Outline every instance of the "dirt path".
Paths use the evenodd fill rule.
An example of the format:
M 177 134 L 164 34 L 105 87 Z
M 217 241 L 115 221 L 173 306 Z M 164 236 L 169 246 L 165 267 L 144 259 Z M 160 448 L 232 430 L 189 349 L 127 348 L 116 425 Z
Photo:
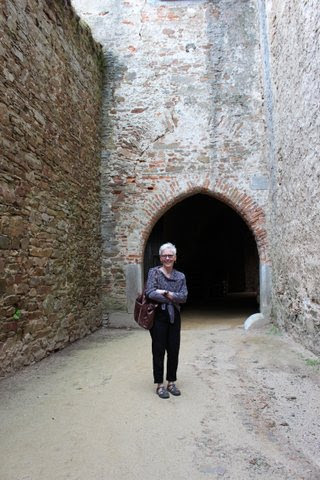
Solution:
M 0 480 L 117 480 L 173 478 L 177 480 L 229 479 L 315 480 L 320 480 L 320 367 L 311 365 L 312 355 L 284 337 L 265 331 L 245 333 L 239 324 L 241 319 L 237 318 L 212 322 L 212 318 L 204 315 L 196 318 L 192 315 L 184 319 L 178 383 L 184 393 L 181 397 L 162 400 L 155 395 L 151 377 L 150 334 L 141 330 L 128 331 L 104 329 L 10 378 L 0 381 Z

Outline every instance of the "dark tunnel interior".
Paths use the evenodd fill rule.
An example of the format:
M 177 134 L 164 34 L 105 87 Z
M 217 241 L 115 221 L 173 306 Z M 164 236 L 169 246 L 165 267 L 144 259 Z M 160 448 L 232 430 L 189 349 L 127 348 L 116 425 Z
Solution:
M 259 258 L 255 240 L 250 230 L 239 214 L 225 204 L 211 196 L 203 194 L 196 194 L 178 203 L 163 215 L 155 225 L 150 235 L 145 249 L 144 262 L 144 274 L 146 279 L 149 268 L 160 264 L 158 252 L 161 245 L 166 242 L 172 242 L 177 247 L 177 261 L 175 267 L 185 273 L 189 293 L 187 306 L 199 308 L 214 309 L 223 306 L 238 308 L 245 306 L 251 308 L 253 313 L 259 310 L 258 304 L 259 280 Z

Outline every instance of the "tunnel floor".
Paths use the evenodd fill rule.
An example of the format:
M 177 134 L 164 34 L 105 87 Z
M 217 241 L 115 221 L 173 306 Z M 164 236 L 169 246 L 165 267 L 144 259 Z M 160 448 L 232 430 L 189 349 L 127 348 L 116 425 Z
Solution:
M 232 293 L 223 297 L 214 299 L 210 302 L 202 302 L 200 301 L 190 302 L 182 308 L 182 328 L 197 328 L 205 326 L 223 324 L 232 326 L 233 325 L 238 326 L 242 325 L 249 316 L 259 312 L 259 306 L 255 295 L 250 293 Z

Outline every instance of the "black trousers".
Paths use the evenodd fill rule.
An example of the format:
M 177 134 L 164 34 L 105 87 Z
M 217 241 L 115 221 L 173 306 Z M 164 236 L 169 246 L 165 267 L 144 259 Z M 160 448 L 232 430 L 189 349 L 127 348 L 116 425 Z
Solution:
M 170 324 L 168 310 L 163 310 L 158 306 L 155 317 L 154 324 L 150 332 L 152 340 L 153 370 L 154 383 L 163 383 L 164 375 L 164 361 L 165 353 L 167 353 L 167 363 L 166 380 L 170 382 L 176 381 L 176 376 L 178 365 L 178 361 L 180 345 L 180 337 L 181 323 L 180 314 L 175 308 L 175 318 L 173 324 Z

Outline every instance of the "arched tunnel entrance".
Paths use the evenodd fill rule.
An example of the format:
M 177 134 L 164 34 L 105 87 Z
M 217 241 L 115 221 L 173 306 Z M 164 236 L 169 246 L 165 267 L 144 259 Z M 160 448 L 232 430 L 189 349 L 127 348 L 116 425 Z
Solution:
M 149 267 L 159 265 L 159 257 L 158 253 L 160 245 L 168 241 L 174 243 L 178 249 L 176 268 L 186 274 L 189 293 L 187 308 L 240 310 L 248 315 L 255 313 L 259 310 L 258 302 L 259 282 L 259 258 L 256 243 L 251 231 L 238 213 L 222 202 L 213 197 L 203 194 L 196 194 L 178 203 L 163 215 L 155 225 L 150 235 L 146 245 L 144 257 L 144 275 L 146 279 Z

